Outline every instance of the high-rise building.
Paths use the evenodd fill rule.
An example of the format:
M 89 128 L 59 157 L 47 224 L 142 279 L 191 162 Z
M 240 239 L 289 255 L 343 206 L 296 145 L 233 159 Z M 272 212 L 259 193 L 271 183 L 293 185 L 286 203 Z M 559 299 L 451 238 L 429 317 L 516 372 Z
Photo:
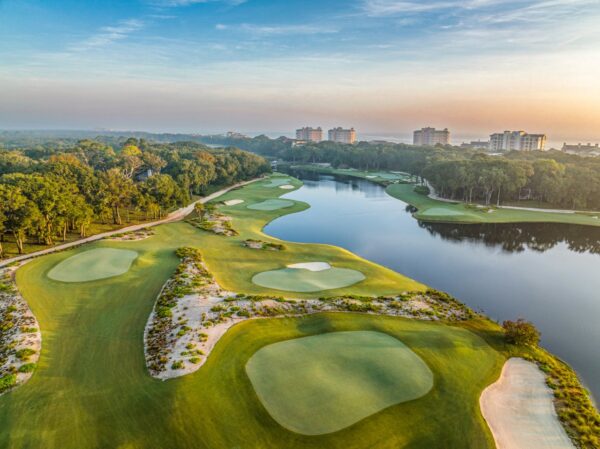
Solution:
M 450 131 L 446 128 L 442 130 L 436 130 L 435 128 L 427 127 L 420 130 L 414 131 L 413 136 L 413 144 L 423 146 L 434 146 L 437 144 L 448 145 L 450 142 Z
M 328 130 L 328 140 L 335 142 L 348 144 L 352 144 L 356 142 L 356 132 L 354 128 L 346 129 L 339 127 Z
M 489 149 L 492 152 L 517 150 L 518 151 L 534 151 L 538 150 L 543 151 L 546 143 L 546 135 L 542 134 L 529 134 L 521 130 L 519 131 L 505 131 L 502 133 L 496 133 L 491 135 Z
M 304 127 L 296 130 L 296 139 L 301 141 L 312 142 L 321 142 L 323 139 L 323 132 L 321 127 L 316 128 L 308 127 Z
M 593 156 L 595 157 L 600 156 L 600 147 L 598 143 L 594 145 L 590 143 L 584 144 L 579 143 L 577 144 L 571 144 L 563 143 L 562 151 L 568 154 L 574 154 L 582 156 Z

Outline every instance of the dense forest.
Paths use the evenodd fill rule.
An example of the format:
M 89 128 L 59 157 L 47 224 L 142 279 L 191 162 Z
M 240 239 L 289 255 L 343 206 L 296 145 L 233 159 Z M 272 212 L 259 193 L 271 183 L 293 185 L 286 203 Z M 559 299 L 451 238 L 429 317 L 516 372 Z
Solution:
M 427 181 L 440 196 L 450 199 L 489 204 L 499 204 L 523 200 L 534 200 L 546 206 L 584 210 L 600 210 L 600 158 L 585 158 L 557 151 L 511 152 L 499 156 L 450 146 L 424 147 L 402 144 L 372 144 L 364 142 L 353 145 L 347 145 L 328 142 L 292 147 L 290 139 L 281 138 L 273 140 L 263 136 L 251 139 L 228 139 L 237 146 L 267 156 L 299 164 L 308 163 L 329 163 L 336 168 L 354 168 L 364 170 L 395 170 L 407 172 Z
M 193 195 L 201 195 L 215 186 L 224 186 L 256 177 L 270 171 L 270 164 L 260 156 L 234 148 L 214 149 L 194 142 L 165 143 L 151 143 L 142 139 L 130 138 L 112 146 L 94 139 L 71 142 L 67 140 L 54 141 L 17 149 L 0 149 L 0 258 L 3 254 L 2 244 L 8 236 L 15 245 L 19 253 L 23 253 L 25 243 L 29 241 L 45 245 L 66 240 L 69 234 L 77 233 L 81 237 L 86 236 L 93 223 L 109 223 L 117 227 L 135 217 L 140 221 L 159 218 L 168 211 L 187 204 Z

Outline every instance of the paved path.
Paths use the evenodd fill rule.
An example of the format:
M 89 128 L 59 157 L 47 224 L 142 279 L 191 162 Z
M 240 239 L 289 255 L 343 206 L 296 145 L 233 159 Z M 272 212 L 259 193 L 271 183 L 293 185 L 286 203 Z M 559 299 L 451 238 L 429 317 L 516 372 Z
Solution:
M 114 230 L 98 234 L 38 251 L 6 259 L 0 261 L 0 267 L 16 262 L 63 250 L 98 240 L 118 234 L 134 231 L 181 220 L 192 212 L 196 203 L 205 203 L 214 199 L 234 189 L 254 182 L 264 178 L 257 178 L 252 180 L 239 183 L 213 193 L 169 214 L 166 218 L 152 222 L 144 223 Z

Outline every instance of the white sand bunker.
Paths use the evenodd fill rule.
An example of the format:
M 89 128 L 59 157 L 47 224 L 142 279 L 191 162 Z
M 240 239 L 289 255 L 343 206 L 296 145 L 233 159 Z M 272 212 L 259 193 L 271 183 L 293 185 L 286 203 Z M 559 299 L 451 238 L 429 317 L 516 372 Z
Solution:
M 306 263 L 299 263 L 287 265 L 288 268 L 299 269 L 304 269 L 315 272 L 327 270 L 331 269 L 331 265 L 325 262 L 308 262 Z
M 374 179 L 378 177 L 377 176 L 371 175 L 367 175 L 366 178 L 370 179 Z
M 286 185 L 282 185 L 278 187 L 281 189 L 288 190 L 291 190 L 295 188 L 293 185 L 287 184 Z
M 505 364 L 500 379 L 495 383 L 485 389 L 480 398 L 481 411 L 491 430 L 498 449 L 571 449 L 575 448 L 559 421 L 554 408 L 552 391 L 546 384 L 544 375 L 535 364 L 519 358 L 511 358 Z
M 239 204 L 244 203 L 244 200 L 238 199 L 234 199 L 232 200 L 228 200 L 223 203 L 227 206 L 233 206 Z

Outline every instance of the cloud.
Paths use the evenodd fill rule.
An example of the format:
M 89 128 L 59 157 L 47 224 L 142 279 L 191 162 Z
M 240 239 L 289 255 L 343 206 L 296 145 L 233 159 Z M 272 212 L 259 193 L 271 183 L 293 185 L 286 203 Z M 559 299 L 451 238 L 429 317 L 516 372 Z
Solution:
M 124 39 L 133 33 L 142 29 L 145 25 L 144 21 L 137 19 L 129 19 L 120 21 L 116 26 L 107 26 L 100 28 L 97 33 L 77 44 L 72 45 L 69 49 L 71 51 L 83 51 L 106 46 L 113 43 Z
M 183 7 L 195 4 L 211 3 L 220 2 L 233 6 L 237 6 L 243 4 L 248 0 L 150 0 L 147 2 L 154 6 L 171 8 L 176 7 Z
M 300 25 L 258 25 L 243 23 L 245 24 L 233 25 L 218 24 L 214 27 L 218 30 L 237 30 L 248 33 L 261 36 L 288 35 L 302 35 L 325 34 L 331 34 L 339 32 L 338 28 L 327 27 L 329 26 L 302 24 Z

